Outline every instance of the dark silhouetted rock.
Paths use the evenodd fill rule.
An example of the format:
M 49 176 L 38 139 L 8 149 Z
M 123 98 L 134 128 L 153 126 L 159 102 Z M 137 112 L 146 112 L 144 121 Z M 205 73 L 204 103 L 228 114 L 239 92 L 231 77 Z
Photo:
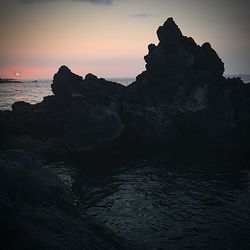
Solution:
M 185 147 L 184 151 L 188 151 L 191 147 L 198 155 L 201 151 L 210 153 L 227 151 L 232 153 L 248 151 L 250 130 L 246 127 L 250 120 L 248 87 L 239 79 L 227 79 L 223 78 L 224 64 L 208 42 L 201 46 L 197 45 L 192 38 L 184 37 L 173 19 L 169 18 L 157 31 L 159 45 L 149 44 L 149 53 L 145 56 L 146 66 L 146 71 L 137 77 L 136 81 L 127 88 L 128 93 L 125 97 L 124 106 L 124 122 L 131 138 L 136 138 L 135 142 L 140 142 L 140 146 L 144 146 L 167 152 L 171 147 L 180 152 L 181 148 Z
M 106 227 L 99 225 L 82 211 L 75 207 L 66 186 L 61 182 L 57 176 L 53 174 L 46 168 L 40 166 L 33 156 L 22 151 L 14 150 L 16 151 L 7 151 L 4 155 L 0 155 L 0 221 L 1 243 L 1 249 L 66 249 L 70 249 L 74 250 L 79 249 L 100 249 L 132 249 L 127 246 Z
M 78 94 L 79 85 L 80 85 L 82 81 L 82 77 L 79 76 L 75 74 L 73 74 L 69 68 L 65 66 L 61 66 L 58 72 L 54 75 L 53 84 L 51 85 L 52 91 L 56 96 L 61 97 L 68 98 L 66 97 L 71 97 Z
M 146 70 L 136 77 L 136 81 L 127 87 L 103 79 L 89 73 L 83 78 L 73 73 L 65 66 L 60 67 L 59 71 L 55 74 L 52 86 L 53 96 L 46 97 L 40 104 L 32 105 L 22 102 L 13 104 L 13 112 L 0 113 L 0 125 L 7 136 L 5 142 L 11 137 L 12 145 L 23 145 L 28 149 L 35 141 L 38 149 L 42 144 L 43 149 L 53 147 L 54 138 L 60 138 L 60 143 L 54 146 L 61 151 L 86 155 L 81 153 L 101 151 L 106 148 L 110 150 L 107 154 L 116 149 L 121 152 L 134 152 L 147 150 L 169 152 L 170 148 L 176 152 L 188 152 L 192 154 L 211 153 L 238 155 L 250 155 L 250 115 L 249 104 L 250 96 L 249 85 L 245 84 L 238 78 L 229 79 L 223 78 L 224 64 L 208 42 L 201 46 L 196 44 L 192 38 L 184 36 L 172 18 L 169 18 L 157 31 L 159 41 L 158 45 L 150 44 L 148 48 L 148 53 L 145 57 L 146 65 Z M 20 141 L 20 135 L 27 135 L 30 139 L 28 145 Z M 43 147 L 49 141 L 50 146 Z M 193 152 L 189 152 L 192 147 Z M 37 140 L 41 141 L 41 145 Z
M 52 88 L 55 95 L 46 97 L 41 103 L 33 105 L 23 102 L 17 102 L 12 105 L 12 112 L 5 113 L 1 116 L 3 129 L 7 130 L 9 136 L 4 143 L 6 148 L 13 148 L 24 149 L 30 152 L 39 152 L 47 157 L 52 158 L 52 152 L 56 157 L 62 155 L 66 155 L 65 150 L 69 153 L 79 153 L 91 150 L 105 143 L 118 138 L 124 129 L 124 125 L 121 119 L 121 113 L 122 99 L 125 87 L 119 84 L 100 79 L 91 74 L 87 74 L 84 80 L 70 71 L 66 66 L 62 66 L 54 77 Z M 14 124 L 14 131 L 5 126 L 11 122 Z M 60 144 L 52 138 L 59 138 Z M 21 124 L 18 129 L 16 124 Z
M 98 79 L 97 76 L 94 75 L 90 73 L 89 73 L 85 76 L 85 80 L 90 81 L 94 81 Z
M 158 38 L 161 44 L 165 46 L 170 46 L 168 45 L 175 46 L 179 44 L 177 43 L 181 40 L 182 36 L 182 33 L 179 28 L 174 21 L 173 18 L 168 18 L 164 24 L 158 28 L 157 33 Z
M 15 102 L 12 106 L 12 110 L 15 111 L 20 111 L 22 112 L 27 109 L 29 110 L 31 108 L 31 104 L 23 101 L 18 101 L 20 102 Z

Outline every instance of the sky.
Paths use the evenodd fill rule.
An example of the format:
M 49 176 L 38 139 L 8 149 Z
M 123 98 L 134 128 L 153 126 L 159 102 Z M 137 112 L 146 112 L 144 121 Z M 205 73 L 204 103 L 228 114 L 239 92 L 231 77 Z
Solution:
M 30 79 L 51 78 L 61 65 L 66 65 L 73 71 L 83 76 L 90 72 L 100 77 L 134 77 L 143 71 L 145 67 L 144 57 L 147 53 L 147 45 L 151 43 L 158 43 L 156 32 L 157 28 L 169 17 L 173 17 L 184 35 L 193 37 L 196 42 L 201 45 L 208 40 L 225 63 L 226 74 L 250 73 L 250 0 L 240 0 L 111 0 L 0 0 L 0 6 L 1 10 L 0 21 L 0 77 Z

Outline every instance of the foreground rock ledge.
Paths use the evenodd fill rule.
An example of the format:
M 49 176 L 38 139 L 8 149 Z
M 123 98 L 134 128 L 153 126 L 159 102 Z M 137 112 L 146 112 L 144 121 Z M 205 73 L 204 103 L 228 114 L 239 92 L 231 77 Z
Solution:
M 60 159 L 66 155 L 77 155 L 85 158 L 91 155 L 95 158 L 100 155 L 111 159 L 126 154 L 125 158 L 140 152 L 161 152 L 165 155 L 174 153 L 178 155 L 187 154 L 196 157 L 206 153 L 209 157 L 221 155 L 244 159 L 250 155 L 250 85 L 242 82 L 239 78 L 227 79 L 223 77 L 224 69 L 224 64 L 208 42 L 198 46 L 192 38 L 184 36 L 171 17 L 157 30 L 159 45 L 150 44 L 148 47 L 149 53 L 145 56 L 146 70 L 136 77 L 136 81 L 127 87 L 97 77 L 91 74 L 86 75 L 85 79 L 73 73 L 66 66 L 62 66 L 55 75 L 52 86 L 53 96 L 45 97 L 43 102 L 33 105 L 22 102 L 13 103 L 13 112 L 0 112 L 0 119 L 2 138 L 2 148 L 19 148 L 39 153 L 46 157 Z
M 102 250 L 105 249 L 132 249 L 121 240 L 113 234 L 111 230 L 104 226 L 99 225 L 92 219 L 82 211 L 75 207 L 66 187 L 58 178 L 48 170 L 39 165 L 34 158 L 34 156 L 17 150 L 11 150 L 0 156 L 0 220 L 1 242 L 1 249 L 31 249 L 42 250 L 46 249 L 75 250 L 85 249 L 89 250 L 96 249 Z

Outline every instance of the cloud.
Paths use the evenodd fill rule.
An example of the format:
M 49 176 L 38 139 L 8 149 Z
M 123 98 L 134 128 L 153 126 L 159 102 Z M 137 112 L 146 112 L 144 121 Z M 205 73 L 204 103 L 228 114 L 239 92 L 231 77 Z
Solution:
M 96 5 L 112 5 L 114 1 L 115 0 L 65 0 L 63 1 L 79 2 L 84 2 Z M 57 1 L 55 0 L 15 0 L 21 3 L 29 4 L 36 3 L 47 3 Z M 62 1 L 64 0 L 60 0 Z
M 87 2 L 93 4 L 97 4 L 112 5 L 114 1 L 115 0 L 72 0 L 74 1 L 83 2 Z
M 153 14 L 151 13 L 145 12 L 142 12 L 138 13 L 131 15 L 131 17 L 136 18 L 146 18 L 153 17 Z

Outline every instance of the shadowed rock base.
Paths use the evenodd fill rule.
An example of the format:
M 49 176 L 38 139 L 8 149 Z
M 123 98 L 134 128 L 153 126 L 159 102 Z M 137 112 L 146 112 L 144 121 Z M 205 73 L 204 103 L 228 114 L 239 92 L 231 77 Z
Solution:
M 58 249 L 62 250 L 75 249 L 101 249 L 132 249 L 112 233 L 107 227 L 99 225 L 87 215 L 75 207 L 71 198 L 66 188 L 59 178 L 46 169 L 41 166 L 36 161 L 33 156 L 22 151 L 8 151 L 0 157 L 0 216 L 1 249 L 7 250 L 32 249 Z
M 54 76 L 52 87 L 54 95 L 46 97 L 41 103 L 34 105 L 22 102 L 13 103 L 12 112 L 0 112 L 0 122 L 2 137 L 2 148 L 17 148 L 38 153 L 49 159 L 80 159 L 107 158 L 111 161 L 115 158 L 128 159 L 135 155 L 159 153 L 163 156 L 171 155 L 199 157 L 231 158 L 249 160 L 250 151 L 250 85 L 242 82 L 240 78 L 227 79 L 223 77 L 224 69 L 224 64 L 208 42 L 200 46 L 191 38 L 184 35 L 171 17 L 157 31 L 159 45 L 149 44 L 149 53 L 145 56 L 146 70 L 136 77 L 136 81 L 127 87 L 89 74 L 84 78 L 73 73 L 66 66 L 62 66 Z

